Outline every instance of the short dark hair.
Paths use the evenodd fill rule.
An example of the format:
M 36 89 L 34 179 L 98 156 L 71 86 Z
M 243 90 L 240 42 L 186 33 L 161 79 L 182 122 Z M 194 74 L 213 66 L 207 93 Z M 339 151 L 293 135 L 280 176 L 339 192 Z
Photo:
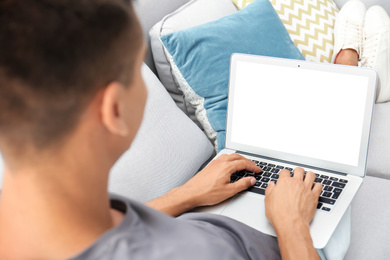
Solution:
M 130 1 L 116 0 L 0 0 L 0 137 L 13 142 L 31 142 L 38 147 L 44 147 L 64 136 L 77 125 L 80 114 L 97 91 L 113 81 L 119 81 L 127 86 L 131 82 L 134 63 L 142 43 L 142 33 L 136 16 Z

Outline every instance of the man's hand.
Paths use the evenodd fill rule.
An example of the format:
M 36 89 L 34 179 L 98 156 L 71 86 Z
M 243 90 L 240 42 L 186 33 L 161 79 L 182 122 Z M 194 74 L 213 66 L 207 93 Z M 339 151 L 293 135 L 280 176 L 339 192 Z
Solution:
M 183 185 L 154 200 L 146 204 L 171 216 L 177 216 L 196 207 L 217 204 L 254 185 L 256 181 L 254 177 L 245 177 L 233 183 L 230 183 L 230 178 L 232 173 L 245 169 L 254 172 L 262 172 L 261 168 L 251 161 L 238 154 L 234 154 L 230 155 L 223 155 L 213 161 L 204 169 Z
M 322 185 L 318 182 L 313 185 L 316 175 L 312 172 L 308 172 L 304 179 L 304 170 L 298 167 L 294 171 L 294 176 L 290 178 L 290 172 L 286 170 L 281 170 L 277 185 L 274 182 L 270 183 L 266 190 L 266 196 L 265 200 L 266 208 L 266 215 L 268 219 L 275 228 L 281 227 L 297 220 L 301 220 L 308 224 L 312 221 L 318 203 L 318 199 L 322 189 Z
M 256 179 L 253 177 L 245 177 L 233 183 L 230 183 L 230 178 L 232 173 L 245 169 L 257 173 L 262 171 L 260 167 L 256 166 L 256 164 L 242 156 L 237 154 L 233 154 L 231 155 L 223 155 L 210 163 L 208 166 L 183 185 L 184 190 L 188 193 L 193 195 L 196 206 L 215 205 L 252 186 L 256 183 Z
M 309 226 L 314 216 L 320 193 L 322 189 L 322 185 L 318 183 L 313 184 L 316 177 L 313 172 L 307 172 L 305 177 L 303 169 L 298 167 L 294 171 L 294 176 L 290 178 L 290 172 L 286 170 L 281 170 L 277 184 L 270 183 L 265 192 L 265 200 L 266 216 L 273 226 L 277 234 L 280 248 L 283 259 L 308 259 L 319 258 L 312 244 Z

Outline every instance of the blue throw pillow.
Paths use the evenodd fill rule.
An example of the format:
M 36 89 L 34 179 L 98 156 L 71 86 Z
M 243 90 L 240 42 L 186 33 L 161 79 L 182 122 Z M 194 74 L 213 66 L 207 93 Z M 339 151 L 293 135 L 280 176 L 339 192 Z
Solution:
M 292 41 L 287 31 L 269 0 L 256 0 L 249 6 L 231 15 L 215 21 L 191 28 L 162 36 L 161 40 L 164 46 L 167 57 L 171 65 L 173 75 L 178 86 L 183 92 L 185 97 L 196 110 L 196 116 L 204 128 L 208 136 L 214 144 L 217 152 L 224 148 L 225 140 L 226 114 L 229 76 L 230 58 L 233 53 L 242 53 L 296 59 L 304 60 L 304 58 Z

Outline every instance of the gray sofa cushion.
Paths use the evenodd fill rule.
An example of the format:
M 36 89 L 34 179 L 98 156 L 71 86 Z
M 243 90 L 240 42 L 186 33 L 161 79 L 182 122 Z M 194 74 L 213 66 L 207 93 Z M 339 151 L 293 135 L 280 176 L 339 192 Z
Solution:
M 376 104 L 374 109 L 374 113 L 372 125 L 370 141 L 367 164 L 367 175 L 372 176 L 390 179 L 390 102 L 385 103 Z
M 195 175 L 204 162 L 208 160 L 213 152 L 213 147 L 210 142 L 200 129 L 177 107 L 165 89 L 148 67 L 145 64 L 142 69 L 142 74 L 148 89 L 148 100 L 146 106 L 144 117 L 141 127 L 131 147 L 118 161 L 113 167 L 110 175 L 109 190 L 127 197 L 143 202 L 148 201 L 164 194 L 171 189 L 184 183 L 194 175 Z
M 351 228 L 351 240 L 350 247 L 345 258 L 346 260 L 367 259 L 377 260 L 382 259 L 390 259 L 390 225 L 388 224 L 390 215 L 390 180 L 386 180 L 373 177 L 366 177 L 361 188 L 358 192 L 352 203 Z

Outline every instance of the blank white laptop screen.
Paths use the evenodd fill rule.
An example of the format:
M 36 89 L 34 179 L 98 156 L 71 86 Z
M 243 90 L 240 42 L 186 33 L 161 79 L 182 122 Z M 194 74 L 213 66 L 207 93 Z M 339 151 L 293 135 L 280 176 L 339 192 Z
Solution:
M 234 109 L 228 111 L 232 112 L 231 125 L 231 142 L 282 152 L 353 166 L 357 166 L 358 164 L 367 95 L 368 81 L 367 77 L 299 68 L 259 64 L 245 61 L 238 61 L 235 70 Z

